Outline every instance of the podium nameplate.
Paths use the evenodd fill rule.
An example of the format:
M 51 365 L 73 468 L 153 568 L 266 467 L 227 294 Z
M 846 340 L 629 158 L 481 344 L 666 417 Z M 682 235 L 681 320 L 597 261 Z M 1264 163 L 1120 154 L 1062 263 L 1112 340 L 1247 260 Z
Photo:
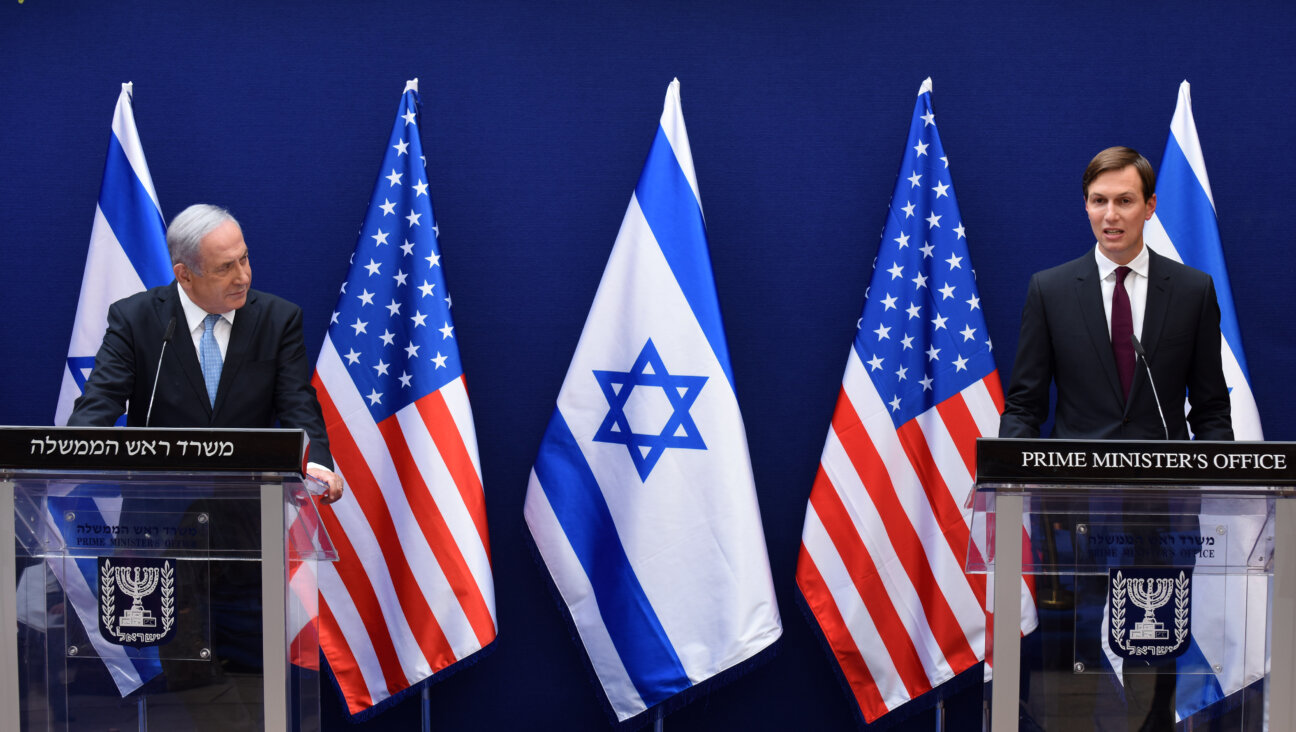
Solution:
M 984 439 L 977 440 L 977 483 L 982 486 L 990 484 L 1023 484 L 1180 486 L 1213 485 L 1264 487 L 1281 494 L 1293 493 L 1296 482 L 1296 448 L 1288 442 L 1152 441 L 1057 440 L 1049 439 Z
M 16 470 L 101 471 L 155 471 L 178 472 L 199 471 L 281 473 L 303 473 L 308 440 L 303 431 L 282 429 L 204 429 L 100 427 L 93 428 L 25 427 L 0 427 L 0 478 L 10 475 Z

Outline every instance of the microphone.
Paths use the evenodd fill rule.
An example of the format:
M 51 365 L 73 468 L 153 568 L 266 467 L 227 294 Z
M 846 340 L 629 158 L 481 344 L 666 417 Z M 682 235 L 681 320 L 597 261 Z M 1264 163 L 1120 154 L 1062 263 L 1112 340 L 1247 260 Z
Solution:
M 1156 389 L 1154 379 L 1147 359 L 1145 350 L 1136 335 L 1131 332 L 1131 339 L 1133 347 L 1137 355 L 1142 361 L 1148 376 L 1149 384 L 1151 385 L 1158 412 L 1162 423 L 1167 441 L 1170 439 L 1168 428 Z
M 148 409 L 146 415 L 145 427 L 149 427 L 157 387 L 160 379 L 160 369 L 167 345 L 173 336 L 177 320 L 173 314 L 167 326 L 162 341 L 161 349 L 155 372 L 155 378 L 152 387 Z

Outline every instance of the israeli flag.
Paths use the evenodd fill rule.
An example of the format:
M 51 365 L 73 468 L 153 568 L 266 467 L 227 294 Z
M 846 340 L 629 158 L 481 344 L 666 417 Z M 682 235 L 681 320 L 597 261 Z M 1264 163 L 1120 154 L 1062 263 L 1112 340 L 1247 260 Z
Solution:
M 1189 81 L 1182 81 L 1156 185 L 1157 203 L 1155 213 L 1145 227 L 1145 241 L 1158 253 L 1210 274 L 1213 279 L 1221 312 L 1222 356 L 1225 379 L 1230 391 L 1233 430 L 1237 441 L 1259 441 L 1264 440 L 1256 404 L 1251 388 L 1230 282 L 1224 258 L 1213 197 L 1192 112 Z
M 165 226 L 133 116 L 131 83 L 124 83 L 115 108 L 101 188 L 95 213 L 75 321 L 54 422 L 65 426 L 75 401 L 81 394 L 106 330 L 108 308 L 113 302 L 148 288 L 169 283 L 173 277 L 165 240 Z M 50 559 L 46 563 L 59 581 L 98 656 L 104 661 L 122 697 L 127 695 L 161 672 L 156 648 L 134 649 L 105 642 L 98 630 L 97 564 L 94 559 Z M 62 515 L 72 506 L 83 516 L 101 516 L 115 525 L 122 499 L 77 497 L 75 490 L 57 486 L 50 491 L 69 494 L 47 498 L 47 544 L 57 552 L 66 539 L 53 517 Z
M 709 680 L 715 682 L 774 643 L 782 633 L 746 442 L 712 271 L 698 188 L 675 79 L 669 87 L 660 124 L 594 300 L 530 476 L 524 512 L 532 537 L 565 605 L 616 720 L 624 722 Z
M 74 403 L 81 394 L 106 330 L 108 308 L 113 302 L 151 287 L 167 284 L 174 278 L 165 241 L 165 226 L 133 116 L 132 101 L 132 83 L 124 83 L 116 105 L 99 198 L 95 213 L 76 315 L 55 416 L 55 425 L 66 425 Z
M 1251 388 L 1219 232 L 1216 211 L 1192 111 L 1189 81 L 1182 81 L 1156 186 L 1157 203 L 1155 213 L 1144 229 L 1145 241 L 1157 252 L 1212 275 L 1221 313 L 1223 371 L 1230 393 L 1233 431 L 1237 440 L 1256 441 L 1264 440 L 1257 408 Z M 1198 573 L 1193 584 L 1193 647 L 1179 665 L 1208 665 L 1217 670 L 1215 674 L 1181 674 L 1177 692 L 1177 713 L 1182 719 L 1262 678 L 1265 672 L 1265 636 L 1268 581 L 1263 577 Z M 1249 528 L 1233 521 L 1227 539 L 1226 556 L 1246 556 L 1263 529 L 1259 522 Z M 1200 517 L 1202 526 L 1212 525 L 1207 516 Z M 1225 627 L 1225 632 L 1210 631 Z

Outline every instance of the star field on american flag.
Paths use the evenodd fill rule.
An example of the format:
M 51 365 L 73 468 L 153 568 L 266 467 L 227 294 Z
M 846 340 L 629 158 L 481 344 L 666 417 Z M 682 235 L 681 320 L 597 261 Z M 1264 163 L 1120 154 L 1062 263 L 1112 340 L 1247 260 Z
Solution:
M 925 114 L 914 118 L 883 234 L 854 346 L 897 427 L 985 377 L 996 368 L 968 254 L 967 239 L 953 191 L 946 160 L 927 93 L 924 97 Z
M 439 232 L 428 191 L 427 176 L 416 122 L 417 92 L 405 96 L 404 126 L 394 128 L 383 163 L 378 189 L 366 213 L 360 239 L 329 326 L 330 336 L 375 421 L 381 421 L 407 405 L 461 376 L 462 371 L 450 308 L 451 304 L 440 263 Z

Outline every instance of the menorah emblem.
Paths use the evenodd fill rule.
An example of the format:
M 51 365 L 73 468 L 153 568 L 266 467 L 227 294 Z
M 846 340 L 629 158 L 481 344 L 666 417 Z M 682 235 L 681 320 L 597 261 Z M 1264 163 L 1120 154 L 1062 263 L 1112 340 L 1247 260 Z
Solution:
M 1156 620 L 1154 612 L 1168 602 L 1174 589 L 1174 580 L 1166 578 L 1153 579 L 1131 578 L 1128 589 L 1130 599 L 1145 612 L 1143 620 L 1135 624 L 1129 635 L 1131 640 L 1165 640 L 1169 638 L 1169 632 L 1164 625 Z
M 176 613 L 176 577 L 174 560 L 130 557 L 99 557 L 99 624 L 101 635 L 107 640 L 116 644 L 138 647 L 159 645 L 169 642 L 174 636 Z M 123 612 L 118 613 L 117 608 L 129 599 L 130 603 Z
M 1128 661 L 1137 659 L 1148 664 L 1170 660 L 1182 654 L 1188 647 L 1191 605 L 1191 568 L 1152 568 L 1109 569 L 1108 626 L 1108 640 L 1111 650 Z M 1130 602 L 1144 611 L 1142 619 L 1128 629 L 1126 611 Z M 1173 603 L 1173 612 L 1165 611 L 1163 620 L 1158 620 L 1156 612 Z
M 133 599 L 132 605 L 119 618 L 119 628 L 151 628 L 157 626 L 157 621 L 151 612 L 144 608 L 141 601 L 156 590 L 160 579 L 160 569 L 155 567 L 119 567 L 113 568 L 117 587 Z

